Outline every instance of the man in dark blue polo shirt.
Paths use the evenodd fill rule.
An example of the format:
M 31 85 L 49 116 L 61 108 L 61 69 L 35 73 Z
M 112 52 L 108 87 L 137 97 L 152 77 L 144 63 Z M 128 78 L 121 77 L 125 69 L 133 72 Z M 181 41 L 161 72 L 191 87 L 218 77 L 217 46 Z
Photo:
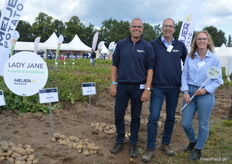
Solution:
M 115 98 L 115 105 L 114 109 L 115 119 L 115 124 L 117 133 L 116 140 L 116 145 L 109 151 L 114 154 L 115 154 L 121 151 L 123 147 L 125 134 L 125 125 L 124 120 L 125 112 L 127 108 L 129 99 L 131 100 L 131 115 L 130 134 L 131 132 L 129 143 L 130 141 L 130 147 L 129 149 L 131 158 L 136 158 L 138 154 L 137 146 L 136 145 L 138 141 L 138 134 L 140 126 L 140 118 L 142 107 L 142 103 L 149 100 L 150 94 L 150 88 L 152 80 L 153 73 L 154 57 L 154 52 L 152 46 L 147 42 L 141 38 L 144 29 L 142 21 L 140 18 L 134 18 L 131 23 L 129 28 L 130 32 L 130 37 L 119 41 L 113 54 L 113 60 L 111 76 L 111 84 L 110 95 Z
M 175 121 L 175 114 L 179 96 L 181 83 L 181 76 L 182 72 L 181 67 L 181 59 L 184 63 L 187 53 L 187 50 L 183 42 L 177 40 L 172 36 L 175 31 L 175 22 L 170 18 L 168 18 L 163 21 L 162 30 L 163 35 L 157 39 L 152 41 L 151 43 L 153 47 L 155 54 L 154 74 L 152 83 L 153 89 L 151 94 L 150 107 L 150 114 L 148 119 L 147 134 L 148 132 L 147 141 L 147 150 L 144 154 L 142 158 L 142 162 L 150 162 L 154 154 L 157 133 L 158 127 L 157 123 L 158 123 L 160 116 L 164 99 L 166 100 L 166 118 L 164 126 L 164 130 L 162 138 L 162 142 L 160 148 L 165 153 L 170 156 L 175 155 L 169 145 L 171 140 L 171 137 Z

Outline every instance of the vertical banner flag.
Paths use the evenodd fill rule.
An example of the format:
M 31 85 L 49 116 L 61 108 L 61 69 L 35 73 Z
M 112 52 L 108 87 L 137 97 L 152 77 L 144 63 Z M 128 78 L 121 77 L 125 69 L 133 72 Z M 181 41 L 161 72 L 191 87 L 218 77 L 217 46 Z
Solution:
M 93 38 L 92 45 L 92 49 L 95 50 L 96 48 L 97 43 L 98 39 L 99 32 L 96 32 Z
M 62 43 L 64 39 L 63 35 L 60 35 L 58 39 L 58 45 L 56 51 L 55 62 L 55 66 L 56 64 L 57 57 L 59 54 L 60 48 Z
M 11 44 L 12 36 L 12 32 L 15 30 L 18 23 L 20 17 L 24 8 L 24 4 L 26 0 L 6 0 L 4 6 L 2 10 L 2 14 L 0 20 L 0 63 L 0 76 L 3 76 L 3 72 L 4 66 L 8 59 L 10 54 Z
M 10 56 L 12 56 L 14 51 L 15 45 L 17 41 L 20 36 L 18 31 L 13 31 L 11 34 L 12 37 L 10 38 L 12 38 L 11 43 Z
M 190 49 L 191 43 L 194 31 L 195 23 L 196 25 L 197 20 L 199 20 L 199 17 L 198 17 L 200 9 L 204 0 L 194 0 L 190 6 L 189 7 L 187 11 L 184 19 L 182 25 L 179 36 L 178 40 L 182 41 L 185 45 L 189 53 Z
M 34 41 L 34 53 L 36 53 L 37 55 L 38 48 L 40 41 L 41 37 L 37 37 Z

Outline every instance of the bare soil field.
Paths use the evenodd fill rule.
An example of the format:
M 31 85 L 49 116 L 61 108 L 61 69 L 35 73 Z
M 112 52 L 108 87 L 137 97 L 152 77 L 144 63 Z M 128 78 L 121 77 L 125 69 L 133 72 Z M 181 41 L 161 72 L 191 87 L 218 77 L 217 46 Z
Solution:
M 141 126 L 139 134 L 140 138 L 138 145 L 139 147 L 139 157 L 130 161 L 129 153 L 128 140 L 127 138 L 123 151 L 115 155 L 111 154 L 109 150 L 115 143 L 115 133 L 111 134 L 104 133 L 104 129 L 99 130 L 91 126 L 91 123 L 101 123 L 105 125 L 114 125 L 114 114 L 113 110 L 114 104 L 114 99 L 107 93 L 100 93 L 96 96 L 93 96 L 91 104 L 78 103 L 73 105 L 68 102 L 63 103 L 63 108 L 53 110 L 52 115 L 54 133 L 59 133 L 68 137 L 71 136 L 77 137 L 81 140 L 84 140 L 89 143 L 93 143 L 101 148 L 96 153 L 85 155 L 74 148 L 70 146 L 51 141 L 50 115 L 45 115 L 41 113 L 29 113 L 21 114 L 7 110 L 0 113 L 0 137 L 2 141 L 10 141 L 16 144 L 25 144 L 30 145 L 35 151 L 35 156 L 39 161 L 40 164 L 114 164 L 137 163 L 141 163 L 141 157 L 146 147 L 146 138 L 147 120 L 149 113 L 149 102 L 144 103 L 141 119 Z M 213 112 L 211 122 L 215 119 L 228 119 L 231 111 L 231 102 L 232 86 L 222 86 L 215 93 L 217 102 Z M 180 94 L 179 102 L 176 114 L 176 122 L 171 143 L 172 148 L 176 151 L 181 151 L 188 143 L 187 138 L 184 133 L 181 126 L 181 112 L 182 94 Z M 160 145 L 163 128 L 163 124 L 165 119 L 165 110 L 163 109 L 160 119 L 159 128 L 157 139 L 157 146 Z M 126 113 L 126 129 L 129 133 L 130 113 L 130 104 Z M 158 149 L 155 152 L 155 158 L 161 158 L 166 155 Z M 0 164 L 6 164 L 8 160 L 1 160 Z

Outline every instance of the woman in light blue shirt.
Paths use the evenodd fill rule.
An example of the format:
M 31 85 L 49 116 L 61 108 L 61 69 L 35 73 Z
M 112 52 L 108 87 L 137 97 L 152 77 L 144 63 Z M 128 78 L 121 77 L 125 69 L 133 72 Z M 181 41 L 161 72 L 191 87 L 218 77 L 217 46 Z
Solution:
M 221 68 L 220 63 L 218 57 L 214 53 L 214 45 L 210 35 L 207 31 L 201 31 L 194 37 L 190 53 L 186 58 L 182 75 L 182 85 L 181 90 L 184 94 L 184 98 L 183 102 L 189 104 L 182 110 L 182 126 L 188 138 L 190 143 L 184 150 L 184 152 L 189 152 L 193 150 L 192 154 L 187 158 L 190 160 L 197 160 L 201 158 L 201 151 L 204 147 L 204 146 L 209 134 L 209 125 L 211 113 L 215 103 L 214 93 L 217 87 L 224 83 L 223 82 L 221 72 Z M 199 89 L 202 84 L 206 81 L 207 77 L 207 70 L 213 66 L 218 67 L 220 71 L 220 76 L 217 78 L 209 79 L 203 87 Z M 194 129 L 193 122 L 194 116 L 197 111 L 198 115 L 198 135 L 197 137 Z M 195 96 L 191 101 L 190 99 L 194 94 Z

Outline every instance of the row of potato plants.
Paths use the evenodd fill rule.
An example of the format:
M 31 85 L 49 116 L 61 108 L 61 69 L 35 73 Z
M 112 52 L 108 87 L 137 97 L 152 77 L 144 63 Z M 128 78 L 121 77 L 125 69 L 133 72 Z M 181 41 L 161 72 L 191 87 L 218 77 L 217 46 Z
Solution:
M 89 82 L 96 82 L 96 88 L 97 94 L 108 91 L 110 84 L 111 60 L 101 60 L 99 59 L 95 61 L 95 66 L 92 66 L 88 59 L 69 60 L 64 61 L 58 61 L 58 64 L 56 66 L 54 60 L 45 60 L 47 64 L 48 70 L 48 79 L 46 84 L 44 88 L 58 88 L 59 103 L 52 103 L 52 109 L 61 107 L 63 102 L 69 102 L 72 104 L 79 102 L 87 103 L 89 98 L 82 95 L 82 83 Z M 0 107 L 0 111 L 5 110 L 17 110 L 22 113 L 29 112 L 33 113 L 38 112 L 49 113 L 48 106 L 47 104 L 39 104 L 39 96 L 38 94 L 28 97 L 24 97 L 16 95 L 9 90 L 5 84 L 2 76 L 0 76 L 0 90 L 3 90 L 6 103 L 6 105 Z M 95 94 L 92 99 L 96 98 Z
M 93 67 L 88 59 L 83 59 L 73 60 L 69 59 L 65 61 L 57 61 L 58 64 L 55 65 L 55 60 L 44 60 L 46 61 L 49 73 L 48 74 L 48 79 L 46 84 L 44 88 L 58 88 L 58 92 L 59 98 L 60 103 L 52 103 L 52 109 L 61 107 L 63 102 L 69 102 L 72 104 L 79 102 L 88 103 L 89 97 L 82 95 L 82 83 L 87 82 L 95 82 L 96 86 L 97 94 L 101 94 L 103 92 L 109 92 L 111 67 L 112 61 L 110 60 L 105 60 L 97 59 Z M 33 113 L 38 112 L 48 113 L 49 112 L 47 104 L 39 104 L 39 95 L 37 94 L 32 96 L 26 97 L 19 96 L 14 94 L 7 88 L 5 84 L 2 76 L 0 76 L 0 90 L 3 90 L 6 103 L 6 105 L 0 107 L 0 111 L 5 110 L 17 110 L 22 113 L 29 112 Z M 232 81 L 227 81 L 225 74 L 225 70 L 223 67 L 222 71 L 223 73 L 224 85 L 232 85 Z M 93 99 L 97 98 L 94 94 Z M 232 80 L 232 74 L 231 77 Z

